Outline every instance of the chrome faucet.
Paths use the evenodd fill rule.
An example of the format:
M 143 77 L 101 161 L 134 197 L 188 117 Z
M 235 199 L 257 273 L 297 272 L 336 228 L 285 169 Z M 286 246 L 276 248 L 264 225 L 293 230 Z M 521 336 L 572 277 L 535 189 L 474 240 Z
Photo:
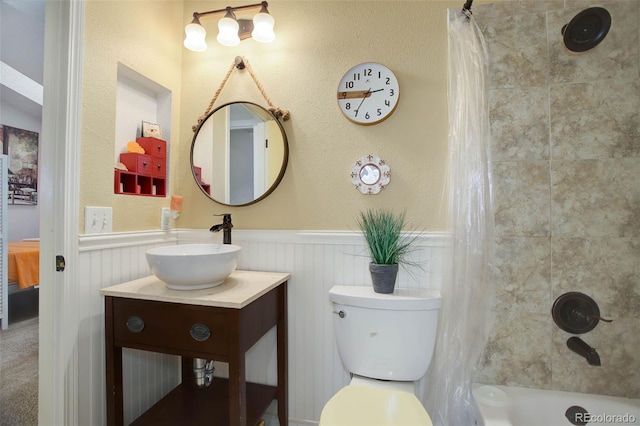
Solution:
M 567 347 L 571 350 L 580 355 L 584 357 L 590 365 L 595 366 L 601 366 L 600 358 L 598 354 L 595 349 L 590 346 L 580 338 L 575 336 L 571 337 L 567 340 Z
M 226 213 L 215 216 L 223 216 L 223 223 L 215 225 L 210 228 L 210 232 L 218 232 L 223 229 L 223 244 L 231 244 L 231 229 L 233 226 L 231 219 L 231 214 Z

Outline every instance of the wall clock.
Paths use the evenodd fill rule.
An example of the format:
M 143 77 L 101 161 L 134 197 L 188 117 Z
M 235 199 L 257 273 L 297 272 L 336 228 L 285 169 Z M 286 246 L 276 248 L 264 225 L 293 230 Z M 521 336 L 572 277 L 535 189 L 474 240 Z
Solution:
M 345 73 L 339 84 L 337 94 L 338 104 L 345 117 L 354 123 L 361 125 L 373 125 L 381 122 L 390 116 L 394 111 L 398 103 L 399 95 L 399 85 L 396 77 L 392 71 L 382 64 L 369 62 L 360 64 L 355 66 Z

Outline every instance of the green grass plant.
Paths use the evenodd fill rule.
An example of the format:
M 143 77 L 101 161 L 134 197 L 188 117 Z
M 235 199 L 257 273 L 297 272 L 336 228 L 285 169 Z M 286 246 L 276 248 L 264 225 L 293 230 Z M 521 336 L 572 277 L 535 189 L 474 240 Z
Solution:
M 407 264 L 406 257 L 411 251 L 416 236 L 403 236 L 402 231 L 405 224 L 405 212 L 399 213 L 395 213 L 390 210 L 378 209 L 368 209 L 359 213 L 357 223 L 365 238 L 367 243 L 372 263 L 383 265 L 386 264 Z

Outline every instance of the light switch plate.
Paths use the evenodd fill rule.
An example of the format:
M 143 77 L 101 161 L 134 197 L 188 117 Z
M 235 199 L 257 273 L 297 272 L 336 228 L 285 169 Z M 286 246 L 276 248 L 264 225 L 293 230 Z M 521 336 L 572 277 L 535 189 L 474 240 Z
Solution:
M 112 207 L 103 207 L 85 206 L 85 234 L 108 233 L 112 232 Z
M 161 230 L 163 230 L 167 231 L 171 229 L 171 215 L 170 208 L 168 207 L 163 207 L 161 210 Z

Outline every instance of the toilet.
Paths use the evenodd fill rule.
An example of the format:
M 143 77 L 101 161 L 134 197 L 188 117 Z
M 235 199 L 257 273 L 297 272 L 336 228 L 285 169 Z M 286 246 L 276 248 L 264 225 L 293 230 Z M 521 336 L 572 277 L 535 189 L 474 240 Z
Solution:
M 438 313 L 441 303 L 440 291 L 435 290 L 413 289 L 397 289 L 391 294 L 376 294 L 370 286 L 333 286 L 328 293 L 332 303 L 337 347 L 344 366 L 353 375 L 350 383 L 335 394 L 322 409 L 319 426 L 378 426 L 387 425 L 406 426 L 432 426 L 431 419 L 416 394 L 416 382 L 424 376 L 430 364 L 435 347 Z

